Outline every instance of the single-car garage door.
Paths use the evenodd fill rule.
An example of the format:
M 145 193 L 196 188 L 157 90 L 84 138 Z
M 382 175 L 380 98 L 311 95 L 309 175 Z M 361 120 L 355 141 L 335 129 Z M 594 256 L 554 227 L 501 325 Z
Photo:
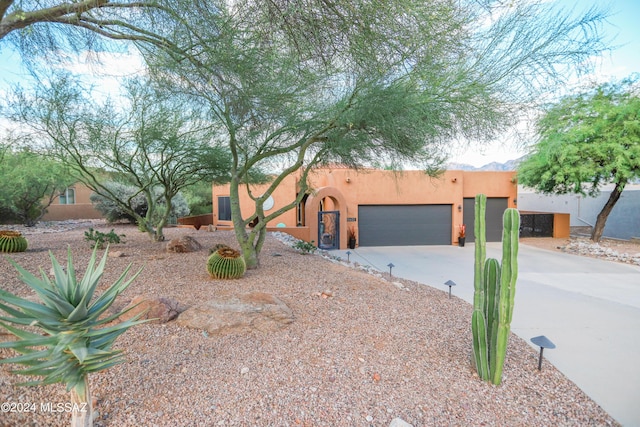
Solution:
M 508 207 L 508 198 L 487 198 L 486 209 L 486 240 L 489 242 L 500 242 L 502 239 L 502 221 L 504 212 Z M 474 242 L 475 198 L 465 198 L 463 202 L 464 203 L 463 220 L 466 225 L 466 242 Z
M 452 205 L 362 205 L 358 207 L 359 233 L 358 240 L 359 246 L 394 246 L 417 245 L 451 245 L 452 215 Z

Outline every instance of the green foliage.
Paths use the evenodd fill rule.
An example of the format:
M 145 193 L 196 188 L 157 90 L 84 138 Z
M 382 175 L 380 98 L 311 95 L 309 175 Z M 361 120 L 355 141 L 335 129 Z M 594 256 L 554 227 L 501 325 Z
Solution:
M 85 240 L 91 242 L 92 242 L 91 247 L 95 247 L 99 249 L 104 249 L 105 244 L 114 244 L 125 243 L 121 238 L 127 237 L 123 234 L 118 235 L 113 229 L 108 233 L 104 233 L 89 227 L 89 230 L 84 232 Z
M 190 186 L 182 190 L 190 211 L 189 215 L 200 215 L 212 213 L 212 188 L 210 182 L 203 181 Z
M 222 247 L 214 252 L 208 259 L 207 264 L 207 270 L 211 276 L 216 279 L 236 279 L 242 277 L 246 271 L 246 265 L 244 259 L 238 251 L 228 247 Z
M 314 253 L 317 249 L 317 248 L 314 244 L 314 243 L 313 239 L 311 242 L 307 242 L 303 240 L 297 240 L 293 245 L 294 248 L 299 250 L 301 253 L 305 254 Z
M 573 193 L 596 196 L 604 183 L 624 183 L 640 177 L 640 88 L 637 75 L 621 82 L 603 84 L 580 94 L 568 96 L 550 107 L 537 123 L 540 139 L 518 170 L 519 183 L 547 194 L 558 194 Z
M 45 141 L 52 154 L 64 162 L 69 169 L 100 198 L 110 219 L 132 218 L 156 241 L 164 240 L 163 229 L 172 217 L 188 215 L 188 204 L 178 196 L 182 189 L 200 182 L 216 182 L 228 179 L 229 157 L 228 150 L 216 142 L 216 130 L 197 104 L 187 104 L 179 94 L 142 80 L 133 79 L 123 82 L 123 93 L 120 98 L 98 103 L 89 91 L 85 91 L 81 78 L 65 73 L 55 73 L 48 83 L 40 83 L 30 90 L 15 89 L 6 109 L 12 119 L 31 129 L 31 138 Z M 117 189 L 104 178 L 105 172 L 124 185 Z
M 110 181 L 103 184 L 109 191 L 102 194 L 92 193 L 90 199 L 94 206 L 105 218 L 109 222 L 126 221 L 130 223 L 135 224 L 139 222 L 133 215 L 137 214 L 140 217 L 145 217 L 149 211 L 147 198 L 136 186 Z M 171 208 L 170 216 L 180 217 L 189 215 L 190 211 L 185 198 L 181 193 L 177 193 L 171 200 L 172 207 Z M 156 206 L 155 214 L 151 220 L 152 225 L 156 225 L 163 217 L 166 204 L 162 196 L 162 190 L 157 187 L 153 191 L 153 199 Z M 146 231 L 143 226 L 142 231 Z
M 65 270 L 50 252 L 54 275 L 52 280 L 41 268 L 40 279 L 10 260 L 18 272 L 21 280 L 35 292 L 40 300 L 40 304 L 21 298 L 5 290 L 0 290 L 0 309 L 7 314 L 0 318 L 0 325 L 18 339 L 1 342 L 0 347 L 12 349 L 21 355 L 0 360 L 0 363 L 25 365 L 23 369 L 11 370 L 16 374 L 39 377 L 20 385 L 44 385 L 63 382 L 70 391 L 81 396 L 88 396 L 88 375 L 111 367 L 123 361 L 122 350 L 111 350 L 116 338 L 140 322 L 136 317 L 110 326 L 106 326 L 124 313 L 120 313 L 104 316 L 107 310 L 138 275 L 126 279 L 130 266 L 126 268 L 120 277 L 98 297 L 93 298 L 105 268 L 107 252 L 96 265 L 96 250 L 94 250 L 82 279 L 77 281 L 70 248 Z M 32 328 L 40 329 L 38 333 L 31 332 Z
M 25 237 L 20 233 L 16 231 L 6 230 L 0 230 L 0 252 L 8 253 L 17 252 L 25 252 L 28 246 L 28 243 Z
M 69 49 L 79 52 L 91 50 L 97 52 L 114 50 L 121 52 L 121 45 L 110 43 L 108 39 L 129 40 L 159 45 L 169 49 L 176 47 L 156 29 L 170 26 L 172 21 L 167 19 L 173 14 L 160 3 L 145 3 L 143 7 L 138 3 L 124 3 L 120 4 L 111 2 L 90 3 L 57 1 L 25 3 L 11 1 L 2 4 L 0 16 L 0 43 L 8 42 L 23 55 L 23 60 L 31 69 L 39 67 L 52 67 L 52 61 L 63 61 L 67 58 Z
M 612 183 L 616 185 L 598 216 L 590 238 L 597 242 L 601 238 L 608 216 L 619 199 L 627 183 L 640 178 L 640 95 L 639 74 L 620 82 L 603 84 L 583 93 L 566 97 L 551 107 L 538 122 L 538 128 L 541 138 L 518 169 L 519 183 L 547 194 L 560 194 L 573 193 L 596 196 L 603 184 Z
M 486 224 L 485 220 L 486 204 L 486 196 L 481 194 L 476 196 L 475 211 L 475 244 L 476 248 L 474 270 L 474 309 L 472 315 L 473 358 L 479 377 L 496 385 L 501 382 L 512 317 L 515 295 L 515 287 L 517 279 L 517 263 L 520 217 L 516 209 L 506 209 L 503 216 L 503 251 L 501 264 L 494 258 L 486 259 Z
M 450 140 L 486 141 L 503 132 L 542 89 L 563 81 L 574 64 L 587 63 L 591 55 L 603 48 L 597 30 L 602 14 L 593 9 L 582 15 L 565 13 L 544 2 L 469 2 L 402 0 L 391 2 L 360 0 L 339 3 L 311 0 L 302 6 L 286 1 L 242 0 L 214 8 L 197 4 L 183 10 L 182 19 L 191 25 L 176 31 L 177 44 L 187 46 L 198 56 L 178 56 L 157 51 L 147 56 L 148 63 L 164 83 L 191 97 L 194 103 L 207 106 L 220 136 L 228 145 L 232 156 L 231 177 L 232 219 L 240 247 L 250 268 L 257 266 L 268 222 L 298 205 L 308 190 L 307 174 L 319 165 L 334 164 L 366 168 L 387 157 L 396 165 L 407 163 L 435 173 L 446 159 Z M 255 205 L 243 214 L 238 206 L 239 193 L 253 170 L 281 170 L 259 194 L 251 194 Z M 264 202 L 287 175 L 300 172 L 297 197 L 279 204 L 279 208 L 264 212 Z M 249 230 L 246 225 L 256 216 L 258 224 Z
M 15 151 L 7 150 L 0 165 L 0 180 L 2 187 L 0 194 L 0 209 L 4 214 L 4 220 L 8 221 L 17 220 L 28 226 L 34 226 L 46 212 L 46 210 L 61 192 L 75 181 L 70 177 L 68 172 L 62 164 L 42 155 L 27 150 Z

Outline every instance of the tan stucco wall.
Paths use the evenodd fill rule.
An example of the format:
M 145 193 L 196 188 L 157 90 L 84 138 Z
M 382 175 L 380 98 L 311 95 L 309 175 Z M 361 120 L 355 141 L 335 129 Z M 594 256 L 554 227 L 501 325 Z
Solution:
M 296 176 L 288 176 L 280 185 L 272 195 L 274 202 L 274 208 L 265 212 L 266 215 L 291 202 L 296 198 Z M 224 228 L 232 226 L 232 221 L 222 221 L 218 219 L 218 197 L 230 196 L 228 183 L 225 185 L 213 186 L 213 224 L 219 227 Z M 283 223 L 289 227 L 296 227 L 296 209 L 291 209 L 274 220 L 268 222 L 267 226 L 272 227 L 276 227 L 278 223 Z M 247 218 L 255 212 L 255 203 L 248 196 L 243 186 L 240 190 L 242 195 L 240 201 L 240 208 L 244 218 Z M 255 185 L 251 187 L 252 195 L 257 196 L 262 195 L 268 187 L 268 183 L 261 185 Z
M 337 209 L 333 206 L 334 200 L 341 212 L 340 230 L 341 248 L 346 248 L 347 226 L 354 226 L 357 233 L 358 221 L 358 205 L 387 205 L 450 204 L 452 211 L 452 242 L 456 244 L 458 233 L 457 226 L 462 222 L 463 212 L 458 210 L 458 206 L 462 207 L 464 198 L 483 193 L 490 197 L 507 197 L 509 207 L 515 207 L 514 201 L 517 197 L 516 172 L 486 172 L 448 171 L 435 178 L 430 177 L 421 171 L 410 171 L 398 172 L 378 170 L 359 171 L 338 167 L 315 170 L 309 177 L 311 191 L 306 204 L 305 225 L 312 240 L 317 233 L 317 213 L 319 200 L 324 199 L 329 203 L 325 210 Z M 298 174 L 286 178 L 273 194 L 275 209 L 291 202 L 296 196 Z M 213 202 L 214 224 L 224 227 L 232 225 L 230 221 L 218 221 L 217 196 L 229 196 L 229 185 L 213 186 Z M 296 227 L 296 210 L 292 209 L 267 224 L 274 228 L 279 222 L 288 227 Z M 241 197 L 240 204 L 243 217 L 248 218 L 254 211 L 253 201 L 244 193 Z M 253 186 L 254 195 L 262 194 L 267 186 Z
M 69 188 L 75 188 L 75 204 L 69 204 L 61 205 L 58 197 L 49 207 L 48 211 L 42 219 L 45 221 L 56 221 L 72 219 L 96 219 L 103 218 L 102 214 L 96 210 L 90 200 L 91 190 L 83 184 L 77 183 Z
M 555 238 L 570 238 L 570 214 L 564 213 L 554 213 L 553 236 Z

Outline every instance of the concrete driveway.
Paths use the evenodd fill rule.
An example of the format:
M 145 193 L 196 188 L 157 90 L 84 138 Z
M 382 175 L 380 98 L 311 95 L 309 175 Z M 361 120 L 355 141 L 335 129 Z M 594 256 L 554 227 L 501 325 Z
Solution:
M 613 417 L 624 426 L 640 426 L 640 267 L 550 251 L 520 244 L 519 261 L 519 272 L 512 325 L 512 331 L 536 348 L 529 339 L 543 334 L 556 344 L 556 349 L 544 351 L 545 359 L 553 364 Z M 444 282 L 452 279 L 457 285 L 451 293 L 472 304 L 473 290 L 474 245 L 469 244 L 463 248 L 451 246 L 365 247 L 351 250 L 350 259 L 385 272 L 389 272 L 388 263 L 394 263 L 393 275 L 429 285 L 447 292 Z M 501 259 L 501 243 L 487 243 L 487 256 Z M 331 252 L 346 259 L 345 250 Z

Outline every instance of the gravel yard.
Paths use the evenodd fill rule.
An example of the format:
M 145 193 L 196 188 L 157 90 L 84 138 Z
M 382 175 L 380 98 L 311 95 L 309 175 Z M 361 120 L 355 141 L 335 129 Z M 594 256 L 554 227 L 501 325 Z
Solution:
M 167 239 L 190 235 L 204 246 L 196 253 L 165 253 L 165 243 L 153 243 L 131 226 L 115 226 L 115 232 L 126 234 L 125 243 L 111 247 L 127 256 L 109 259 L 101 289 L 108 287 L 130 262 L 134 272 L 144 266 L 144 271 L 116 303 L 121 310 L 134 296 L 146 294 L 175 299 L 183 309 L 216 296 L 262 291 L 282 299 L 294 313 L 295 321 L 280 331 L 214 335 L 168 323 L 138 325 L 119 338 L 115 345 L 126 352 L 126 362 L 91 377 L 92 391 L 96 399 L 97 426 L 388 426 L 396 416 L 415 426 L 602 426 L 618 424 L 548 362 L 540 373 L 537 369 L 538 352 L 513 334 L 510 338 L 502 384 L 498 387 L 480 381 L 470 365 L 470 305 L 458 298 L 448 299 L 445 291 L 398 279 L 402 286 L 317 255 L 302 255 L 270 235 L 261 254 L 261 266 L 235 281 L 210 280 L 205 267 L 210 247 L 221 242 L 237 248 L 232 231 L 209 232 L 174 228 L 166 229 Z M 23 379 L 8 373 L 9 367 L 0 364 L 0 402 L 36 403 L 35 413 L 0 413 L 0 426 L 67 426 L 71 415 L 41 411 L 41 402 L 64 403 L 70 398 L 62 385 L 26 388 L 13 385 Z M 10 257 L 33 272 L 40 266 L 49 271 L 48 250 L 63 261 L 70 246 L 77 269 L 83 271 L 92 251 L 82 235 L 90 223 L 82 223 L 72 230 L 43 233 L 39 229 L 25 231 L 30 250 Z M 17 279 L 14 269 L 3 256 L 0 260 L 0 287 L 24 297 L 30 295 L 28 288 Z M 106 233 L 113 227 L 102 224 L 95 227 Z M 10 352 L 0 348 L 0 358 L 10 357 Z M 11 339 L 9 335 L 0 335 L 0 340 Z

